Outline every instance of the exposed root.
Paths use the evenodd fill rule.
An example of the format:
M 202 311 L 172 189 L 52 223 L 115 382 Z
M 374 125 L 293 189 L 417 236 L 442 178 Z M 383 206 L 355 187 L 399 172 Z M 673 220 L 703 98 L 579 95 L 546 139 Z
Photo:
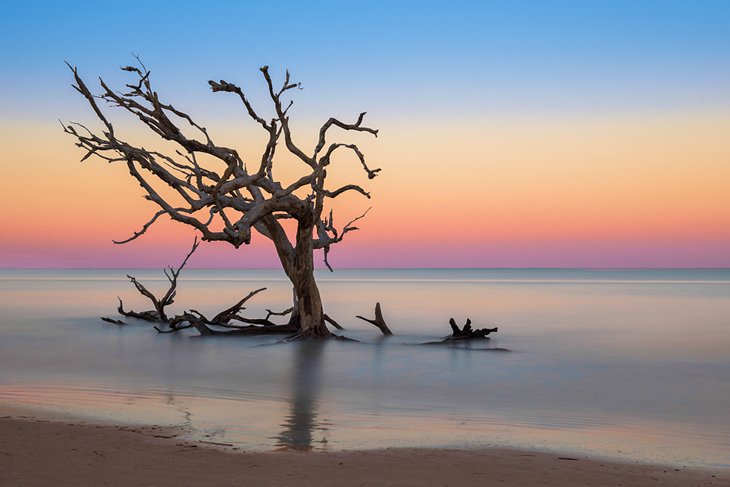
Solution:
M 326 314 L 325 315 L 324 313 L 323 318 L 325 322 L 331 324 L 332 326 L 338 330 L 344 330 L 344 328 L 338 323 L 333 319 Z

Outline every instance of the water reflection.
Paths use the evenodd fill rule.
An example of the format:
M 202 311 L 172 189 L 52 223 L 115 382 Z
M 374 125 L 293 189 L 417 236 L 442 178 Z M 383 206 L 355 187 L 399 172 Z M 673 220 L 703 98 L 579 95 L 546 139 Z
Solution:
M 302 341 L 291 344 L 295 347 L 294 354 L 294 359 L 292 364 L 290 410 L 285 420 L 281 425 L 282 431 L 276 438 L 276 445 L 278 450 L 298 450 L 327 449 L 327 431 L 326 422 L 318 419 L 318 406 L 321 391 L 323 354 L 326 344 L 315 341 Z
M 584 449 L 610 454 L 633 445 L 635 452 L 653 460 L 728 464 L 730 412 L 730 329 L 730 270 L 645 271 L 471 270 L 346 271 L 322 278 L 321 289 L 330 313 L 349 329 L 346 334 L 368 345 L 295 343 L 259 348 L 271 338 L 189 339 L 190 334 L 156 335 L 145 323 L 121 327 L 101 323 L 97 317 L 111 313 L 115 294 L 130 298 L 130 307 L 147 306 L 132 293 L 122 270 L 0 271 L 0 402 L 46 406 L 104 419 L 182 426 L 191 430 L 189 439 L 234 443 L 242 449 L 342 449 L 396 446 L 514 444 Z M 256 282 L 266 282 L 266 298 L 251 304 L 250 315 L 265 315 L 265 308 L 290 300 L 290 285 L 274 271 L 213 271 L 190 269 L 180 293 L 180 308 L 194 303 L 204 313 L 215 312 L 240 298 Z M 512 354 L 402 345 L 438 340 L 448 331 L 446 324 L 455 311 L 480 323 L 500 325 L 500 332 L 486 346 L 514 349 Z M 386 339 L 373 327 L 354 318 L 355 313 L 366 314 L 375 301 L 381 301 L 396 336 Z M 139 276 L 165 286 L 157 270 L 139 271 Z

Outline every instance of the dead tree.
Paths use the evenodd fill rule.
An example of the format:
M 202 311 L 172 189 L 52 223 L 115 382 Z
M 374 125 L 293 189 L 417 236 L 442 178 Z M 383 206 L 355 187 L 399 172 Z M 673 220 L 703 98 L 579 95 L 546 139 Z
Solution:
M 330 118 L 320 128 L 317 140 L 308 151 L 293 140 L 288 114 L 293 102 L 286 99 L 292 90 L 301 86 L 292 81 L 287 70 L 283 83 L 276 87 L 266 65 L 261 69 L 274 115 L 270 120 L 262 117 L 240 87 L 226 81 L 209 81 L 212 91 L 230 93 L 239 99 L 248 116 L 266 133 L 267 142 L 261 154 L 247 163 L 237 150 L 215 143 L 206 129 L 186 113 L 163 101 L 152 87 L 149 70 L 140 62 L 139 67 L 129 66 L 121 68 L 135 78 L 123 92 L 115 91 L 100 79 L 101 94 L 93 94 L 81 78 L 76 68 L 69 65 L 75 80 L 74 88 L 86 99 L 102 126 L 99 132 L 77 123 L 63 125 L 64 131 L 76 138 L 76 145 L 86 151 L 82 161 L 94 155 L 110 163 L 125 164 L 131 176 L 143 189 L 144 197 L 160 208 L 132 237 L 114 243 L 125 243 L 142 236 L 157 219 L 164 215 L 194 228 L 202 235 L 202 240 L 227 242 L 237 248 L 250 243 L 254 232 L 272 241 L 285 273 L 293 286 L 294 304 L 291 318 L 301 336 L 329 336 L 321 298 L 314 276 L 314 250 L 323 251 L 325 265 L 331 270 L 327 255 L 332 245 L 341 242 L 348 233 L 357 230 L 355 222 L 365 216 L 367 212 L 336 229 L 330 201 L 345 193 L 354 191 L 370 199 L 370 194 L 357 184 L 347 184 L 334 188 L 326 188 L 327 172 L 339 152 L 348 151 L 354 154 L 369 179 L 376 177 L 380 169 L 369 167 L 362 152 L 355 144 L 330 141 L 330 130 L 334 128 L 377 135 L 378 131 L 364 125 L 364 111 L 353 124 Z M 145 148 L 123 138 L 102 109 L 100 101 L 131 114 L 156 135 L 178 147 L 174 154 Z M 301 176 L 291 184 L 284 184 L 274 176 L 276 150 L 283 150 L 294 156 L 303 168 Z M 282 221 L 293 221 L 294 228 L 288 235 Z M 197 138 L 184 133 L 181 126 L 197 134 Z

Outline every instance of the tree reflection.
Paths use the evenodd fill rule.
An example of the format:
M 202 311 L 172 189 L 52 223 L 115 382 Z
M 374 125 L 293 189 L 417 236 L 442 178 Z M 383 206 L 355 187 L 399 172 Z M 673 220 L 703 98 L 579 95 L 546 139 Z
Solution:
M 277 447 L 282 450 L 311 450 L 315 448 L 314 443 L 320 443 L 317 448 L 325 449 L 327 444 L 327 432 L 326 423 L 318 419 L 317 411 L 321 386 L 322 372 L 322 361 L 325 344 L 318 340 L 307 340 L 292 343 L 295 348 L 292 373 L 291 398 L 290 412 L 281 426 L 283 430 L 277 437 Z M 320 439 L 316 438 L 318 432 L 322 434 Z

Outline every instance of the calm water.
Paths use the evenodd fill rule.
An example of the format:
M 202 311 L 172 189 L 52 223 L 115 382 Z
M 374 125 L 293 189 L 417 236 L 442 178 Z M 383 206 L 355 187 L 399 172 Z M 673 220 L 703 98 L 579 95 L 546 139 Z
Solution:
M 25 404 L 96 419 L 185 426 L 192 438 L 236 444 L 243 449 L 347 449 L 392 446 L 517 446 L 691 465 L 730 466 L 730 270 L 593 271 L 589 270 L 404 270 L 340 271 L 319 276 L 327 312 L 347 328 L 347 335 L 365 343 L 293 343 L 268 346 L 275 338 L 195 337 L 191 334 L 159 335 L 145 322 L 121 327 L 100 322 L 99 315 L 115 316 L 116 295 L 137 311 L 148 307 L 119 270 L 1 270 L 0 275 L 0 402 Z M 257 317 L 267 308 L 288 308 L 290 289 L 280 272 L 259 270 L 185 270 L 173 312 L 192 307 L 210 313 L 232 304 L 251 290 L 265 285 L 269 290 L 253 299 L 247 313 Z M 462 323 L 469 316 L 476 325 L 501 327 L 495 338 L 474 348 L 505 347 L 512 353 L 414 345 L 447 335 L 450 316 Z M 384 340 L 377 329 L 354 318 L 357 313 L 372 316 L 375 302 L 380 301 L 394 336 Z M 158 290 L 166 287 L 160 270 L 139 270 L 132 273 Z

